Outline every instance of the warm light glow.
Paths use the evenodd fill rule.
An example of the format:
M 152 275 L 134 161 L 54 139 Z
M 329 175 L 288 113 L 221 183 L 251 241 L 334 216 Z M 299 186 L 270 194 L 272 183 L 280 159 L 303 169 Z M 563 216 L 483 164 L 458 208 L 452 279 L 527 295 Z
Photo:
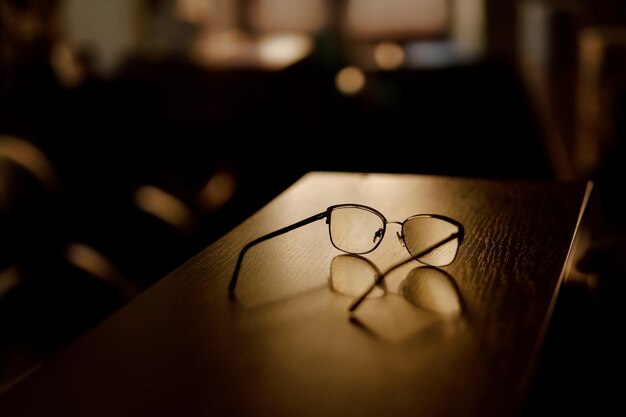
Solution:
M 412 38 L 421 35 L 437 35 L 443 33 L 447 27 L 450 11 L 449 2 L 440 0 L 349 0 L 347 8 L 347 20 L 350 31 L 353 35 L 371 38 L 377 38 L 393 36 L 402 36 Z
M 262 37 L 259 42 L 258 47 L 259 58 L 262 65 L 270 69 L 280 69 L 292 64 L 302 59 L 311 52 L 313 45 L 311 39 L 306 35 L 286 34 L 284 35 L 275 35 Z
M 210 31 L 204 31 L 197 39 L 193 49 L 193 55 L 199 62 L 205 65 L 224 65 L 242 58 L 250 48 L 251 42 L 247 35 L 237 30 L 228 30 L 223 32 L 213 33 Z
M 151 214 L 182 232 L 189 233 L 193 232 L 194 227 L 196 223 L 194 214 L 190 208 L 186 206 L 183 202 L 174 196 L 156 187 L 146 185 L 138 188 L 135 193 L 134 198 L 135 204 L 141 209 Z
M 18 285 L 21 281 L 21 277 L 19 271 L 16 267 L 11 267 L 4 270 L 0 271 L 0 299 L 6 295 Z
M 335 79 L 335 83 L 338 90 L 345 95 L 355 95 L 361 92 L 365 84 L 365 75 L 361 69 L 354 67 L 346 67 L 338 72 Z
M 374 51 L 374 60 L 380 68 L 390 70 L 399 68 L 403 64 L 405 57 L 404 51 L 402 47 L 394 43 L 383 42 L 377 45 Z
M 0 136 L 0 157 L 4 157 L 11 160 L 21 166 L 32 174 L 51 191 L 55 189 L 57 181 L 57 177 L 56 172 L 52 164 L 43 152 L 28 142 L 24 140 L 9 136 Z
M 196 39 L 192 48 L 192 55 L 200 64 L 217 67 L 234 68 L 260 68 L 274 71 L 283 69 L 301 60 L 311 53 L 313 49 L 313 41 L 309 36 L 297 34 L 268 35 L 257 38 L 238 30 L 231 30 L 215 33 L 209 30 L 204 30 Z
M 178 18 L 184 21 L 195 24 L 202 24 L 207 22 L 215 10 L 215 5 L 214 0 L 176 0 L 176 14 Z
M 255 30 L 259 32 L 285 32 L 314 33 L 320 29 L 326 19 L 326 11 L 327 7 L 325 0 L 257 0 L 249 3 L 250 22 Z
M 73 87 L 79 84 L 84 79 L 84 71 L 76 56 L 70 46 L 65 43 L 57 43 L 52 50 L 50 54 L 50 61 L 60 82 L 67 87 Z
M 235 191 L 236 187 L 236 180 L 232 173 L 227 171 L 218 171 L 211 177 L 198 196 L 199 203 L 206 211 L 213 211 L 220 208 L 222 206 L 231 198 Z

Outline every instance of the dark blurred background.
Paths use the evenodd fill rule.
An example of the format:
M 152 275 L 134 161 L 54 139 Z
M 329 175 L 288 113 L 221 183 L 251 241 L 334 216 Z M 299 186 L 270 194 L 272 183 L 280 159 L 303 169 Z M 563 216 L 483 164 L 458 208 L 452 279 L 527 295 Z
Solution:
M 586 409 L 598 413 L 600 403 L 609 407 L 612 391 L 603 380 L 623 353 L 614 328 L 625 314 L 619 310 L 626 243 L 620 193 L 626 137 L 626 4 L 619 0 L 0 0 L 0 392 L 265 204 L 304 173 L 313 170 L 416 173 L 527 180 L 590 179 L 596 182 L 595 194 L 577 244 L 576 261 L 558 303 L 555 318 L 528 405 L 527 414 Z

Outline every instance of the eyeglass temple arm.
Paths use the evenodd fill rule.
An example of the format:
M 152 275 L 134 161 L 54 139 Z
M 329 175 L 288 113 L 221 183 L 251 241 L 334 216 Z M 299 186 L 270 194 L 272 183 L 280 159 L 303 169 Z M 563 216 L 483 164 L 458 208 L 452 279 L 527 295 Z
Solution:
M 239 253 L 236 265 L 228 287 L 230 297 L 234 295 L 235 289 L 237 284 L 238 276 L 243 259 L 248 250 L 254 246 L 265 241 L 316 221 L 327 217 L 328 213 L 328 210 L 317 214 L 295 223 L 262 236 L 246 244 Z
M 461 232 L 456 232 L 439 242 L 427 248 L 421 252 L 402 262 L 391 267 L 384 272 L 378 275 L 376 280 L 349 308 L 349 312 L 354 312 L 366 298 L 376 286 L 380 285 L 388 274 L 413 260 L 421 257 L 426 255 L 441 246 L 449 242 L 458 237 L 462 236 Z

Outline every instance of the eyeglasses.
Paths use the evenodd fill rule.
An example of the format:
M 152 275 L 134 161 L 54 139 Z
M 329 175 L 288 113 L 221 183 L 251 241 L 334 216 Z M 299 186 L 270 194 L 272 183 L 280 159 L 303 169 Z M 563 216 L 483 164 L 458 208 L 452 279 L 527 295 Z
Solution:
M 233 275 L 229 284 L 229 295 L 234 296 L 240 269 L 245 255 L 251 248 L 260 243 L 324 218 L 329 227 L 329 237 L 334 247 L 343 252 L 355 255 L 362 255 L 374 251 L 381 243 L 389 223 L 401 225 L 401 231 L 396 233 L 399 243 L 411 254 L 409 259 L 388 269 L 384 274 L 380 274 L 369 289 L 353 303 L 349 311 L 354 311 L 376 286 L 380 286 L 388 273 L 412 260 L 417 260 L 425 265 L 441 267 L 450 264 L 455 258 L 464 236 L 463 224 L 449 217 L 433 214 L 420 214 L 411 216 L 402 222 L 396 221 L 389 221 L 378 211 L 370 207 L 358 204 L 341 204 L 328 207 L 326 211 L 316 214 L 305 219 L 262 236 L 250 242 L 243 247 L 239 254 Z

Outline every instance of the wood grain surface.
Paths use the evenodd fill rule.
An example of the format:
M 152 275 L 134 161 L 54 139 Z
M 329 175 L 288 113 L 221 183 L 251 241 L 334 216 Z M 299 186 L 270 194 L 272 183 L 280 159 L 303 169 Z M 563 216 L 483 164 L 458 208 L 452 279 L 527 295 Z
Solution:
M 249 219 L 175 271 L 0 398 L 0 416 L 345 416 L 510 416 L 518 413 L 531 379 L 536 357 L 589 186 L 583 183 L 509 182 L 409 175 L 310 173 Z M 456 260 L 434 278 L 419 283 L 423 294 L 411 303 L 398 292 L 419 264 L 412 261 L 388 278 L 388 293 L 365 301 L 352 319 L 346 310 L 353 299 L 330 288 L 330 264 L 341 253 L 330 244 L 327 225 L 322 220 L 258 245 L 244 259 L 235 301 L 227 297 L 227 287 L 239 249 L 248 241 L 340 203 L 361 203 L 377 209 L 390 220 L 403 220 L 412 214 L 435 213 L 452 217 L 464 224 L 466 235 Z M 400 246 L 391 223 L 379 248 L 367 256 L 380 270 L 407 257 L 406 250 Z M 461 309 L 442 308 L 456 303 Z

